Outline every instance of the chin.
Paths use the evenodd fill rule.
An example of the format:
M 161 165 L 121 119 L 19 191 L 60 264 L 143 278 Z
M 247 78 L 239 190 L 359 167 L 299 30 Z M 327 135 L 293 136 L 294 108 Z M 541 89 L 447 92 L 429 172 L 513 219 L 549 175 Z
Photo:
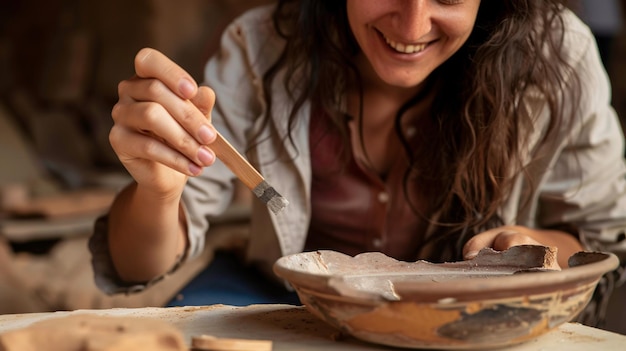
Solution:
M 387 85 L 399 88 L 414 88 L 418 86 L 423 83 L 432 72 L 432 70 L 428 69 L 417 69 L 405 70 L 399 69 L 395 70 L 391 70 L 383 68 L 383 69 L 378 70 L 378 75 L 381 80 Z
M 408 88 L 406 89 L 414 88 L 418 86 L 424 82 L 427 76 L 419 75 L 415 75 L 415 76 L 399 78 L 393 78 L 383 79 L 388 85 L 393 86 L 399 88 Z

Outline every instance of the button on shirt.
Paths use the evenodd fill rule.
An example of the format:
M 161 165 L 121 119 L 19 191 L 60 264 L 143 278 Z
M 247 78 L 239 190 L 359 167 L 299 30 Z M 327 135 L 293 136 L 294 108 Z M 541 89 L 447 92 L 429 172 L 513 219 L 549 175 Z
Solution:
M 311 119 L 310 144 L 312 168 L 312 186 L 311 191 L 312 215 L 305 250 L 330 249 L 352 255 L 372 251 L 377 251 L 400 260 L 416 260 L 426 226 L 425 221 L 415 214 L 405 197 L 403 183 L 408 164 L 406 156 L 400 154 L 385 179 L 381 179 L 376 173 L 356 160 L 350 149 L 347 160 L 343 151 L 345 147 L 338 132 L 331 129 L 326 117 L 313 115 Z M 410 183 L 408 193 L 415 195 L 417 190 L 414 183 Z M 416 205 L 418 198 L 412 198 L 412 203 Z

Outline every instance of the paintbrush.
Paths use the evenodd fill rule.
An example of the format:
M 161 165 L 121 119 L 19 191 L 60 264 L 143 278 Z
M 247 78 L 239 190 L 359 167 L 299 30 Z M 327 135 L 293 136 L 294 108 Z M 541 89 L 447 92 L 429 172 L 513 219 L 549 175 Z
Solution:
M 271 211 L 275 214 L 279 212 L 290 203 L 283 197 L 271 186 L 267 183 L 263 177 L 219 132 L 217 132 L 217 138 L 209 147 L 214 151 L 216 155 L 238 178 L 241 181 L 263 202 L 268 206 Z

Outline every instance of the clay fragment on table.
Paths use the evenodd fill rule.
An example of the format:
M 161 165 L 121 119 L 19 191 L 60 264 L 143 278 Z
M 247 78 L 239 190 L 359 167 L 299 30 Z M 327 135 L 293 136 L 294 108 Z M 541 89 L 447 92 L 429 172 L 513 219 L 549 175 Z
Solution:
M 192 338 L 192 350 L 197 351 L 272 351 L 272 341 L 270 340 L 234 339 L 232 338 L 219 338 L 209 335 L 200 335 Z
M 113 317 L 89 315 L 76 315 L 67 317 L 53 318 L 35 323 L 27 327 L 0 334 L 0 351 L 38 351 L 42 350 L 53 351 L 131 351 L 140 350 L 163 351 L 188 351 L 181 332 L 173 326 L 162 321 L 146 318 Z

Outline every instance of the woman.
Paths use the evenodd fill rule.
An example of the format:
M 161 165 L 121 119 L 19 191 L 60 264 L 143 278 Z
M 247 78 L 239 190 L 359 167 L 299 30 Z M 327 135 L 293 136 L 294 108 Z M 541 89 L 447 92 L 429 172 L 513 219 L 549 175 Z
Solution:
M 253 10 L 235 21 L 224 34 L 221 51 L 206 66 L 206 85 L 198 87 L 187 73 L 160 53 L 150 49 L 141 50 L 135 59 L 136 76 L 119 84 L 119 101 L 112 113 L 115 123 L 110 135 L 112 146 L 135 181 L 118 196 L 108 217 L 100 221 L 91 243 L 99 285 L 107 292 L 119 292 L 155 279 L 201 251 L 209 225 L 207 218 L 224 210 L 231 201 L 234 175 L 217 161 L 211 149 L 216 129 L 243 152 L 272 186 L 291 202 L 285 210 L 274 216 L 260 201 L 253 202 L 247 260 L 267 271 L 279 256 L 321 248 L 353 254 L 366 251 L 380 251 L 401 260 L 425 259 L 437 262 L 470 258 L 486 246 L 500 251 L 519 244 L 539 244 L 557 247 L 562 268 L 571 254 L 584 248 L 623 252 L 626 223 L 626 187 L 622 133 L 609 101 L 608 83 L 588 29 L 556 0 L 389 0 L 281 0 L 277 5 Z

